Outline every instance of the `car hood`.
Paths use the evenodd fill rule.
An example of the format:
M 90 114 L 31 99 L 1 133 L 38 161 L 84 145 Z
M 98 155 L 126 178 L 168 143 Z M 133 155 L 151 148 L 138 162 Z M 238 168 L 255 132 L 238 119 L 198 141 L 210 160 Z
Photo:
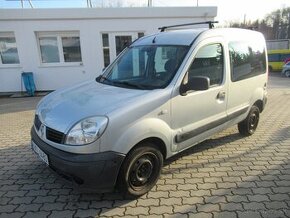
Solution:
M 47 126 L 56 130 L 66 133 L 77 122 L 87 117 L 96 116 L 106 116 L 108 113 L 124 106 L 137 98 L 141 98 L 150 92 L 150 90 L 139 90 L 122 88 L 103 84 L 93 81 L 87 82 L 65 89 L 53 92 L 44 98 L 39 104 L 36 112 L 39 116 L 41 121 Z

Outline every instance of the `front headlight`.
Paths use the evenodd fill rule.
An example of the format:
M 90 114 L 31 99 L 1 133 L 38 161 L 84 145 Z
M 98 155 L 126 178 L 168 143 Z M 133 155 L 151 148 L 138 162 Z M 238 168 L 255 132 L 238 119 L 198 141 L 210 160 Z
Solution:
M 66 140 L 65 144 L 74 145 L 81 145 L 88 144 L 93 142 L 101 136 L 105 130 L 108 122 L 108 118 L 103 116 L 95 116 L 97 117 L 92 117 L 86 118 L 82 120 L 73 126 L 73 127 L 69 132 L 66 138 Z

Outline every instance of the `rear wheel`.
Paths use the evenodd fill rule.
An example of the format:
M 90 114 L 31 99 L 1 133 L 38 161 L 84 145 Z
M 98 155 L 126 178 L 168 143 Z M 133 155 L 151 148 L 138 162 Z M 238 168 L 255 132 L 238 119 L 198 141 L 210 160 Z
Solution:
M 286 70 L 288 71 L 285 71 L 285 75 L 286 77 L 290 77 L 290 70 Z
M 148 192 L 157 182 L 160 175 L 161 169 L 163 165 L 163 157 L 160 151 L 154 144 L 150 143 L 144 143 L 139 146 L 135 148 L 129 153 L 124 162 L 121 168 L 118 180 L 118 186 L 120 190 L 126 198 L 135 198 L 140 196 Z
M 257 127 L 259 122 L 259 118 L 260 112 L 258 107 L 254 105 L 251 109 L 248 115 L 245 120 L 244 120 L 238 124 L 238 129 L 240 134 L 244 136 L 248 136 L 253 135 Z

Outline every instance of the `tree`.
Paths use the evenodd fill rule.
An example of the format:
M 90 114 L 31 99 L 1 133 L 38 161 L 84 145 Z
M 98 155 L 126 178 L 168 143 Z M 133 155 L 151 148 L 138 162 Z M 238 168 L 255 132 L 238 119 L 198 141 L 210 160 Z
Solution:
M 267 40 L 276 39 L 290 39 L 290 7 L 286 8 L 284 8 L 276 10 L 267 15 L 261 20 L 250 21 L 241 23 L 242 22 L 229 22 L 228 26 L 233 27 L 252 29 L 262 32 Z

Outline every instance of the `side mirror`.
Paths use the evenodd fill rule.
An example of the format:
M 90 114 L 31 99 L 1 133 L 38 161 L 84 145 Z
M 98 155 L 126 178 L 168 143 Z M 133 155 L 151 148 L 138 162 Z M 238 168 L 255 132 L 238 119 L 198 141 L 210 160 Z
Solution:
M 180 92 L 183 96 L 187 95 L 188 92 L 193 91 L 200 91 L 209 89 L 210 83 L 210 79 L 208 77 L 200 76 L 194 76 L 196 77 L 192 77 L 189 79 L 187 84 L 182 84 L 180 88 Z

